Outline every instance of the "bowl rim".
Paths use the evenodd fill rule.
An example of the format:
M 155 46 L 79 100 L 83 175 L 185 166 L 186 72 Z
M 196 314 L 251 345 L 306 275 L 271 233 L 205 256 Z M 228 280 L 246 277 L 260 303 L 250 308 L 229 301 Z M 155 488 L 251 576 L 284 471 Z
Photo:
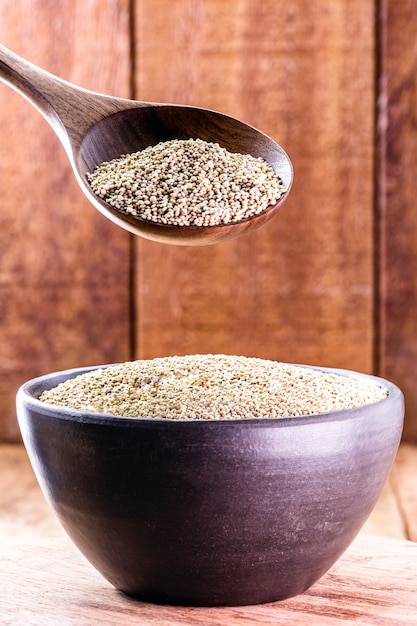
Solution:
M 404 413 L 404 395 L 398 386 L 385 378 L 348 369 L 316 366 L 301 364 L 287 363 L 298 367 L 313 369 L 354 379 L 374 382 L 388 391 L 387 397 L 375 402 L 325 413 L 270 418 L 266 417 L 227 419 L 215 418 L 206 420 L 190 419 L 173 419 L 162 417 L 132 417 L 96 412 L 80 411 L 67 407 L 63 407 L 46 403 L 37 399 L 40 392 L 53 387 L 62 382 L 87 372 L 119 365 L 120 362 L 102 365 L 85 366 L 48 373 L 31 379 L 22 384 L 17 392 L 16 399 L 18 414 L 20 406 L 30 407 L 39 413 L 61 419 L 87 423 L 123 425 L 133 426 L 138 425 L 162 424 L 171 427 L 187 424 L 188 429 L 193 424 L 203 425 L 206 429 L 211 425 L 224 424 L 223 428 L 238 424 L 243 424 L 264 426 L 273 424 L 285 426 L 326 421 L 345 420 L 364 415 L 373 407 L 382 406 L 387 409 L 387 405 L 399 405 Z

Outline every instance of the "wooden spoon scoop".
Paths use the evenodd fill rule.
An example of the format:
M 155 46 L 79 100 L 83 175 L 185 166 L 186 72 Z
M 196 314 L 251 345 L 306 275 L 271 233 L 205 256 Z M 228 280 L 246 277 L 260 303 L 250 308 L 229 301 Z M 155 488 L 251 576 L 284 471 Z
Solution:
M 91 202 L 98 210 L 115 223 L 133 233 L 158 242 L 187 245 L 202 245 L 223 241 L 240 235 L 263 224 L 272 217 L 286 198 L 292 183 L 293 171 L 289 158 L 280 146 L 260 131 L 237 120 L 217 112 L 196 107 L 142 102 L 112 97 L 86 90 L 65 81 L 33 65 L 0 45 L 0 80 L 12 87 L 36 107 L 54 129 L 65 149 L 80 187 Z M 125 213 L 114 208 L 94 194 L 85 176 L 101 163 L 164 141 L 191 138 L 199 138 L 208 142 L 216 142 L 231 152 L 239 152 L 259 157 L 270 163 L 283 183 L 285 192 L 278 202 L 259 215 L 232 224 L 213 226 L 173 226 L 155 223 Z

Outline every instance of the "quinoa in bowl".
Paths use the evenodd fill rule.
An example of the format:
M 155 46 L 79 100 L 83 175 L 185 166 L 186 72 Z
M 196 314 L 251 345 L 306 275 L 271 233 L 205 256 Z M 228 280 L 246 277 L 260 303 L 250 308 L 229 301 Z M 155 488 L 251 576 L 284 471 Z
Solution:
M 280 364 L 269 361 L 222 355 L 194 355 L 69 370 L 41 376 L 25 383 L 17 393 L 17 413 L 22 437 L 41 488 L 70 537 L 93 566 L 120 591 L 150 602 L 199 606 L 243 605 L 281 600 L 302 593 L 320 578 L 351 543 L 374 507 L 386 481 L 401 438 L 405 403 L 401 391 L 387 380 L 353 371 Z M 111 415 L 109 405 L 93 405 L 91 396 L 83 408 L 70 408 L 61 393 L 72 386 L 71 395 L 81 397 L 92 384 L 96 398 L 120 396 Z M 299 404 L 292 409 L 267 410 L 272 398 L 282 404 L 283 386 Z M 329 392 L 329 384 L 340 384 L 335 395 L 349 406 L 342 409 Z M 129 417 L 127 406 L 118 404 L 132 390 L 128 404 L 136 407 Z M 303 396 L 304 410 L 329 412 L 300 415 Z M 138 410 L 136 401 L 146 394 L 147 402 Z M 52 405 L 51 394 L 57 392 L 60 404 Z
M 82 411 L 88 411 L 137 418 L 163 418 L 179 420 L 245 419 L 256 418 L 278 418 L 327 413 L 377 402 L 387 397 L 387 388 L 367 379 L 357 379 L 312 368 L 255 358 L 217 354 L 198 355 L 176 356 L 127 362 L 84 373 L 42 393 L 39 400 L 50 404 Z

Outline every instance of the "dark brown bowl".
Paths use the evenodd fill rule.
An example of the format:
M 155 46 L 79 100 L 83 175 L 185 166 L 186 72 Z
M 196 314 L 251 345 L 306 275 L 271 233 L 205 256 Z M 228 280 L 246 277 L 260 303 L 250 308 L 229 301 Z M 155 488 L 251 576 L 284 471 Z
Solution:
M 305 417 L 224 421 L 174 421 L 163 419 L 135 419 L 61 409 L 38 401 L 41 392 L 94 367 L 45 375 L 23 384 L 17 395 L 18 418 L 24 442 L 42 490 L 70 537 L 95 568 L 120 591 L 150 602 L 203 606 L 252 604 L 281 600 L 301 593 L 319 579 L 336 561 L 352 541 L 372 511 L 387 478 L 399 444 L 403 422 L 403 397 L 401 391 L 388 381 L 343 370 L 321 369 L 350 377 L 374 379 L 390 391 L 386 400 L 358 408 Z

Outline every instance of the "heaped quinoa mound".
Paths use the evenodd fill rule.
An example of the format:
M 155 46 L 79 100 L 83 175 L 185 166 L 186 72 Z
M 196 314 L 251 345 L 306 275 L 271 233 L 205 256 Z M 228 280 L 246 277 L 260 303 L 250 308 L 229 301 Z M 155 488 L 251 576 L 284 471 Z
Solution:
M 87 179 L 94 193 L 115 208 L 132 215 L 150 221 L 163 224 L 185 226 L 210 226 L 237 222 L 257 215 L 276 203 L 285 191 L 281 180 L 270 165 L 263 159 L 244 154 L 230 152 L 218 144 L 196 139 L 176 140 L 157 143 L 141 151 L 126 155 L 101 164 L 92 172 L 87 174 Z
M 225 420 L 259 418 L 275 418 L 327 413 L 377 402 L 387 397 L 387 390 L 372 381 L 355 379 L 314 369 L 246 356 L 210 355 L 177 356 L 127 362 L 82 374 L 42 393 L 39 400 L 47 403 L 80 411 L 95 412 L 135 418 L 164 418 L 174 420 Z

